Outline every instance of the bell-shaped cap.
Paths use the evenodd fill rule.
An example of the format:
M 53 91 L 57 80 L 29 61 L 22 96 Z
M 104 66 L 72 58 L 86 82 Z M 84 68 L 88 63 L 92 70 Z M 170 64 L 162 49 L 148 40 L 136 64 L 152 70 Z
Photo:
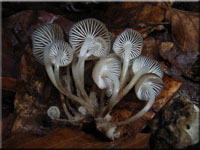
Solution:
M 58 40 L 62 40 L 64 39 L 64 35 L 62 30 L 61 27 L 56 24 L 46 24 L 42 26 L 41 26 L 35 30 L 32 34 L 32 39 L 33 49 L 32 49 L 34 57 L 36 58 L 36 60 L 42 64 L 44 64 L 44 59 L 43 57 L 44 49 L 46 46 L 54 41 Z
M 51 63 L 55 65 L 57 62 L 58 64 L 58 65 L 62 67 L 66 66 L 72 62 L 73 56 L 73 51 L 71 47 L 67 42 L 60 40 L 54 42 L 50 49 L 49 56 L 49 57 L 51 61 Z M 60 57 L 59 62 L 56 61 L 58 61 L 58 57 Z
M 108 72 L 113 75 L 117 77 L 119 77 L 121 72 L 121 63 L 118 59 L 111 57 L 109 58 L 103 58 L 98 61 L 93 70 L 92 75 L 94 81 L 100 89 L 104 89 L 108 87 L 108 86 L 107 82 L 108 83 L 110 84 L 111 80 L 110 79 L 107 75 L 107 71 Z
M 47 110 L 47 114 L 52 120 L 57 119 L 61 118 L 60 117 L 60 111 L 58 107 L 56 106 L 52 106 Z
M 85 19 L 79 22 L 74 25 L 73 26 L 70 30 L 69 35 L 69 41 L 72 46 L 72 47 L 76 54 L 79 54 L 81 48 L 85 40 L 88 38 L 92 39 L 92 40 L 97 37 L 100 37 L 104 39 L 110 51 L 111 40 L 110 42 L 110 36 L 108 32 L 108 30 L 104 24 L 98 20 L 93 18 L 88 18 L 90 19 Z
M 113 51 L 119 56 L 123 59 L 124 59 L 125 55 L 126 46 L 129 45 L 130 45 L 131 49 L 130 50 L 130 60 L 140 55 L 142 50 L 143 43 L 143 39 L 140 33 L 132 29 L 127 29 L 119 35 L 116 39 L 113 45 Z
M 164 84 L 161 78 L 155 74 L 153 74 L 149 73 L 151 74 L 146 74 L 141 77 L 137 82 L 135 86 L 135 91 L 136 95 L 140 100 L 144 100 L 148 101 L 150 98 L 150 94 L 149 87 L 151 87 L 152 88 L 155 95 L 155 97 L 159 95 L 164 87 Z
M 133 60 L 132 70 L 135 75 L 141 68 L 146 67 L 148 71 L 148 73 L 153 73 L 157 75 L 162 79 L 163 75 L 163 71 L 161 65 L 156 61 L 145 56 L 139 56 Z

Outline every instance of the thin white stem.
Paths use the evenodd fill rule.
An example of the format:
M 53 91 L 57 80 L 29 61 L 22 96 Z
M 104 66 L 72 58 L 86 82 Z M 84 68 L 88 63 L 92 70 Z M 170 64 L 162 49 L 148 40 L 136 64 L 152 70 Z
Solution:
M 113 93 L 109 101 L 109 103 L 113 103 L 118 95 L 120 89 L 119 85 L 120 87 L 119 83 L 119 79 L 114 75 L 113 75 L 109 72 L 106 73 L 106 74 L 113 82 L 114 88 L 113 89 Z
M 52 65 L 49 59 L 49 51 L 51 47 L 53 44 L 52 42 L 51 44 L 47 45 L 44 49 L 44 62 L 46 71 L 51 81 L 54 85 L 59 91 L 63 91 L 61 89 L 60 90 L 55 80 L 55 78 Z
M 131 49 L 132 44 L 129 42 L 125 45 L 124 50 L 125 48 L 125 53 L 123 61 L 123 65 L 121 74 L 120 79 L 120 89 L 122 89 L 125 83 L 124 84 L 126 76 L 128 69 L 130 59 Z
M 106 76 L 108 76 L 113 82 L 114 89 L 113 87 L 113 93 L 111 97 L 107 106 L 106 107 L 105 111 L 103 113 L 103 117 L 104 117 L 108 114 L 109 114 L 111 110 L 115 104 L 116 99 L 118 95 L 120 89 L 119 85 L 120 87 L 119 83 L 119 79 L 114 75 L 109 72 L 106 72 Z
M 69 109 L 72 113 L 72 114 L 76 116 L 80 116 L 80 114 L 77 110 L 76 112 L 76 108 L 75 110 L 71 105 L 70 106 L 69 99 L 66 99 L 66 104 Z
M 150 95 L 150 99 L 149 100 L 143 109 L 138 112 L 138 113 L 131 117 L 123 121 L 118 122 L 114 123 L 111 123 L 111 125 L 118 126 L 130 123 L 131 122 L 136 120 L 141 117 L 147 112 L 149 111 L 149 110 L 152 106 L 155 100 L 155 95 L 153 90 L 151 86 L 147 85 L 146 85 L 148 90 L 149 90 Z
M 71 83 L 70 70 L 70 66 L 67 66 L 66 70 L 67 76 L 67 87 L 68 91 L 72 93 L 71 87 Z M 80 113 L 77 112 L 76 109 L 75 109 L 70 105 L 69 100 L 70 99 L 66 98 L 66 104 L 69 109 L 72 113 L 72 114 L 76 116 L 80 116 Z
M 75 86 L 78 98 L 79 97 L 81 97 L 80 92 L 78 85 L 77 81 L 78 82 L 77 76 L 76 73 L 77 75 L 76 70 L 76 64 L 77 60 L 76 57 L 75 57 L 72 62 L 72 74 L 74 81 Z
M 95 45 L 93 49 L 91 49 L 88 53 L 87 51 L 89 47 L 89 46 L 93 39 L 91 38 L 86 38 L 86 39 L 82 47 L 81 48 L 79 57 L 78 62 L 76 66 L 76 70 L 77 82 L 80 89 L 81 93 L 85 99 L 89 101 L 89 97 L 86 92 L 84 86 L 84 76 L 85 62 L 89 56 L 91 56 L 94 52 L 100 48 L 100 45 Z
M 72 116 L 68 110 L 68 109 L 65 103 L 64 94 L 63 96 L 60 92 L 60 97 L 63 109 L 65 113 L 65 115 L 66 115 L 68 119 L 72 119 Z
M 84 88 L 84 83 L 83 85 L 84 81 L 84 70 L 85 58 L 81 57 L 78 59 L 78 62 L 76 66 L 76 70 L 77 82 L 78 86 L 83 97 L 87 100 L 89 99 L 89 97 L 86 92 Z
M 96 94 L 96 91 L 97 87 L 95 83 L 94 83 L 90 91 L 90 95 L 89 96 L 92 101 L 94 106 L 96 106 L 97 109 L 98 105 Z

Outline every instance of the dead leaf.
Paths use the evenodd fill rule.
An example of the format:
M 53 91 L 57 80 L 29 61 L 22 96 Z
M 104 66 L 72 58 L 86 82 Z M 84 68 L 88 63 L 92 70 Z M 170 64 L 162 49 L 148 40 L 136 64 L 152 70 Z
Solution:
M 144 55 L 149 57 L 150 58 L 154 59 L 158 61 L 160 61 L 161 56 L 160 55 L 159 49 L 160 41 L 159 41 L 155 38 L 151 36 L 149 36 L 143 41 L 143 45 L 142 54 L 140 55 Z
M 33 149 L 38 148 L 44 148 L 54 149 L 54 148 L 58 149 L 62 148 L 69 149 L 89 149 L 93 148 L 98 149 L 96 148 L 104 149 L 111 148 L 109 149 L 122 148 L 132 148 L 130 149 L 136 148 L 149 149 L 149 140 L 150 134 L 140 133 L 136 135 L 138 136 L 134 137 L 117 139 L 116 141 L 107 142 L 98 140 L 98 138 L 96 138 L 92 135 L 86 133 L 80 130 L 67 128 L 58 128 L 50 133 L 46 136 L 37 138 L 37 137 L 30 136 L 30 134 L 19 134 L 14 136 L 3 143 L 3 148 L 29 148 Z M 21 140 L 18 139 L 23 139 L 23 143 Z
M 199 66 L 197 62 L 198 62 L 199 56 L 199 39 L 199 15 L 200 14 L 183 11 L 171 8 L 167 11 L 166 15 L 166 19 L 171 22 L 171 26 L 172 34 L 171 32 L 172 41 L 168 41 L 172 43 L 167 45 L 165 44 L 167 43 L 162 43 L 160 53 L 163 58 L 169 61 L 172 65 L 174 68 L 174 66 L 181 70 L 182 74 L 192 80 L 197 81 L 199 77 L 195 77 L 195 70 L 192 70 L 193 67 L 194 69 L 194 65 Z
M 21 62 L 21 71 L 20 69 L 21 74 L 19 82 L 17 86 L 16 94 L 14 104 L 16 114 L 16 118 L 13 125 L 12 130 L 12 132 L 16 133 L 17 132 L 27 132 L 35 134 L 45 134 L 43 133 L 47 132 L 40 127 L 45 126 L 45 122 L 48 122 L 48 118 L 46 114 L 48 107 L 55 105 L 59 106 L 60 104 L 57 97 L 59 97 L 58 91 L 57 91 L 51 83 L 43 66 L 37 62 L 36 61 L 32 54 L 32 52 L 29 45 L 26 48 L 26 50 Z M 46 127 L 50 127 L 50 122 L 49 121 L 49 126 Z
M 183 52 L 194 51 L 199 51 L 199 19 L 200 15 L 196 13 L 194 13 L 183 11 L 176 9 L 170 8 L 166 13 L 166 18 L 169 22 L 170 20 L 172 31 L 172 37 L 174 42 L 180 47 Z
M 142 34 L 143 38 L 147 37 L 147 35 L 155 30 L 163 30 L 165 26 L 161 25 L 164 18 L 165 10 L 167 8 L 161 7 L 159 3 L 135 3 L 129 2 L 131 3 L 122 3 L 112 4 L 108 10 L 106 11 L 102 20 L 111 31 L 113 34 L 118 35 L 122 32 L 127 28 L 133 28 L 133 29 L 138 31 Z
M 7 77 L 0 77 L 0 79 L 2 82 L 2 89 L 5 90 L 13 92 L 15 92 L 16 88 L 16 86 L 17 82 L 15 78 Z

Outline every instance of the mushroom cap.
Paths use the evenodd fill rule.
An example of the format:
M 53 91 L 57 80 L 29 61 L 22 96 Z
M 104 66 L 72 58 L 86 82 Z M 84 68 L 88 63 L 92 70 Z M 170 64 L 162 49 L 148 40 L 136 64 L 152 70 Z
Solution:
M 110 57 L 111 58 L 103 58 L 98 61 L 94 67 L 92 74 L 93 79 L 94 81 L 100 89 L 104 89 L 108 87 L 108 83 L 111 84 L 112 82 L 112 80 L 105 74 L 108 72 L 115 76 L 119 78 L 121 71 L 121 63 L 118 59 Z
M 58 40 L 54 42 L 50 49 L 49 56 L 51 63 L 55 65 L 57 63 L 56 61 L 58 57 L 61 57 L 59 63 L 58 61 L 58 65 L 62 67 L 66 66 L 72 62 L 73 56 L 73 51 L 70 45 L 66 42 L 61 40 Z M 60 55 L 62 56 L 59 56 Z
M 162 79 L 163 75 L 163 71 L 161 65 L 156 61 L 145 56 L 139 56 L 133 60 L 132 70 L 135 75 L 141 68 L 146 67 L 147 67 L 148 70 L 149 68 L 149 72 L 147 73 L 153 73 L 157 75 Z
M 92 42 L 91 44 L 90 42 L 89 50 L 93 49 L 95 46 L 95 45 L 99 45 L 99 49 L 95 51 L 93 52 L 95 53 L 91 54 L 97 57 L 103 57 L 108 55 L 109 53 L 109 49 L 108 45 L 105 40 L 101 37 L 96 37 Z
M 143 43 L 143 39 L 140 33 L 132 29 L 127 29 L 119 35 L 116 39 L 113 45 L 113 51 L 119 56 L 120 56 L 123 60 L 125 56 L 125 48 L 126 44 L 130 43 L 131 45 L 130 59 L 132 59 L 140 55 L 142 50 Z
M 48 109 L 47 114 L 52 120 L 55 119 L 59 119 L 60 117 L 60 111 L 58 107 L 56 106 L 52 106 Z
M 64 35 L 62 30 L 60 26 L 56 24 L 51 24 L 50 23 L 43 25 L 38 28 L 32 33 L 32 37 L 33 49 L 32 48 L 33 54 L 34 56 L 39 63 L 44 64 L 44 60 L 43 56 L 44 48 L 49 44 L 56 40 L 62 40 L 64 39 Z
M 110 51 L 111 42 L 110 41 L 110 36 L 108 32 L 108 30 L 104 24 L 98 20 L 93 18 L 88 18 L 90 19 L 85 19 L 73 25 L 74 26 L 70 29 L 69 36 L 69 41 L 72 46 L 72 47 L 76 54 L 79 54 L 81 47 L 83 44 L 86 38 L 89 37 L 93 39 L 96 37 L 100 37 L 104 39 L 107 44 L 107 45 Z
M 150 93 L 147 85 L 151 86 L 155 94 L 155 97 L 159 95 L 164 87 L 164 84 L 161 78 L 155 74 L 154 74 L 148 73 L 150 74 L 146 74 L 141 77 L 137 82 L 135 86 L 135 91 L 136 95 L 140 100 L 144 100 L 148 101 L 150 98 Z

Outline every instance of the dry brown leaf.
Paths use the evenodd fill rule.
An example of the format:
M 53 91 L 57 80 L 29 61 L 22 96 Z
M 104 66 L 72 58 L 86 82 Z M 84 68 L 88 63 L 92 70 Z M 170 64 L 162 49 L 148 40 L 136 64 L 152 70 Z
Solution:
M 7 77 L 0 77 L 0 79 L 2 82 L 2 89 L 5 90 L 15 92 L 16 88 L 17 80 L 15 78 Z
M 143 47 L 141 56 L 142 55 L 148 56 L 148 57 L 156 60 L 159 61 L 160 57 L 161 57 L 159 51 L 159 44 L 160 42 L 153 37 L 151 36 L 147 37 L 143 42 Z
M 166 18 L 171 24 L 173 41 L 180 47 L 183 52 L 186 52 L 199 51 L 199 19 L 200 15 L 196 13 L 194 13 L 183 11 L 176 9 L 170 8 L 166 13 Z
M 199 58 L 199 39 L 199 14 L 195 13 L 187 12 L 171 8 L 167 10 L 166 17 L 166 18 L 171 24 L 171 28 L 172 32 L 171 35 L 172 39 L 171 44 L 166 42 L 162 43 L 161 44 L 160 53 L 163 58 L 169 61 L 172 65 L 172 67 L 175 67 L 181 70 L 182 74 L 192 79 L 193 80 L 196 78 L 195 82 L 196 80 L 197 82 L 199 77 L 195 77 L 195 70 L 192 70 L 193 67 L 194 69 L 194 65 L 199 66 L 197 63 Z
M 27 132 L 37 134 L 42 134 L 46 132 L 46 131 L 41 128 L 45 123 L 45 121 L 48 122 L 46 112 L 49 106 L 54 105 L 58 105 L 59 107 L 59 101 L 57 100 L 59 96 L 58 92 L 53 86 L 49 80 L 49 79 L 46 72 L 45 71 L 44 66 L 38 63 L 32 55 L 32 52 L 29 45 L 27 45 L 26 50 L 21 62 L 20 69 L 21 75 L 17 87 L 15 99 L 14 104 L 16 115 L 16 117 L 12 128 L 12 132 Z
M 147 35 L 155 30 L 161 30 L 165 28 L 162 24 L 162 22 L 164 18 L 165 10 L 166 8 L 160 6 L 160 3 L 141 3 L 127 2 L 129 3 L 112 4 L 110 8 L 105 12 L 103 19 L 103 21 L 110 30 L 116 35 L 120 34 L 122 32 L 127 28 L 132 28 L 140 32 L 144 38 L 148 36 Z
M 14 136 L 3 143 L 3 147 L 6 148 L 29 148 L 33 149 L 38 148 L 47 148 L 52 149 L 54 148 L 59 149 L 61 148 L 70 149 L 74 148 L 79 149 L 84 149 L 99 148 L 103 149 L 112 148 L 136 148 L 149 149 L 149 140 L 150 134 L 140 133 L 135 137 L 125 138 L 121 138 L 115 141 L 108 142 L 99 140 L 92 135 L 86 133 L 80 130 L 67 128 L 58 128 L 50 133 L 46 136 L 38 138 L 36 137 L 30 136 L 30 134 L 19 134 Z M 18 139 L 23 139 L 23 143 L 21 140 Z

